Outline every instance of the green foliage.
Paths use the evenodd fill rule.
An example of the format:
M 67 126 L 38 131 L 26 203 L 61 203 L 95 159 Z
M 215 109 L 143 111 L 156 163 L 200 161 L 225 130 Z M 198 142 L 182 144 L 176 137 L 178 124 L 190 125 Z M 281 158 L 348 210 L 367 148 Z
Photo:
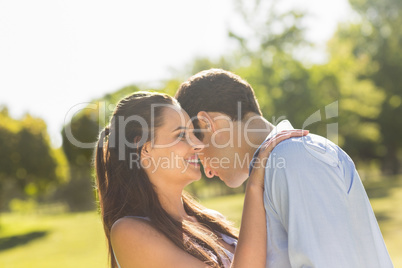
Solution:
M 354 24 L 341 24 L 328 46 L 329 63 L 307 67 L 297 59 L 295 51 L 308 45 L 303 35 L 304 29 L 300 26 L 305 14 L 292 11 L 278 12 L 279 1 L 245 1 L 237 0 L 238 10 L 246 30 L 242 32 L 232 31 L 228 35 L 238 41 L 240 54 L 235 57 L 244 59 L 230 69 L 244 78 L 253 86 L 265 117 L 275 124 L 282 119 L 289 119 L 295 127 L 301 128 L 309 117 L 316 112 L 322 117 L 320 121 L 307 127 L 312 132 L 328 137 L 327 124 L 338 123 L 339 130 L 336 142 L 341 146 L 356 160 L 370 161 L 383 158 L 383 172 L 399 173 L 402 156 L 402 97 L 402 53 L 400 49 L 402 42 L 402 2 L 397 0 L 376 1 L 372 0 L 350 0 L 352 6 L 360 16 L 360 21 Z M 338 101 L 338 119 L 325 120 L 325 106 Z
M 33 213 L 37 210 L 38 206 L 38 203 L 33 199 L 24 200 L 16 199 L 12 199 L 9 204 L 10 210 L 10 211 L 16 213 L 21 213 L 25 214 L 29 213 Z
M 339 109 L 340 107 L 339 120 L 340 132 L 342 136 L 342 145 L 354 158 L 366 160 L 373 159 L 381 157 L 381 147 L 380 142 L 382 138 L 379 125 L 376 121 L 381 111 L 381 107 L 385 97 L 385 93 L 370 80 L 361 76 L 363 66 L 369 65 L 367 57 L 356 56 L 353 52 L 353 39 L 343 39 L 342 30 L 339 30 L 329 44 L 329 49 L 331 58 L 328 64 L 317 67 L 315 69 L 320 69 L 333 76 L 336 82 L 335 86 L 339 89 Z M 340 26 L 340 29 L 344 27 L 354 30 L 356 25 L 350 25 L 346 26 Z
M 76 167 L 88 169 L 90 168 L 92 160 L 94 146 L 89 146 L 97 141 L 98 135 L 105 125 L 109 123 L 109 119 L 111 116 L 115 106 L 120 99 L 134 92 L 140 90 L 135 86 L 127 86 L 111 94 L 108 94 L 98 100 L 93 101 L 77 113 L 75 115 L 67 125 L 62 129 L 63 148 L 70 165 Z M 72 135 L 72 140 L 67 134 L 66 130 L 70 131 Z M 82 147 L 79 143 L 86 144 L 88 148 Z
M 53 187 L 61 182 L 66 180 L 68 172 L 64 166 L 65 162 L 62 154 L 51 147 L 46 129 L 46 125 L 43 120 L 27 115 L 19 121 L 10 117 L 6 109 L 3 109 L 0 113 L 0 147 L 3 151 L 0 155 L 0 190 L 3 197 L 3 206 L 8 202 L 11 197 L 12 192 L 20 190 L 25 194 L 34 198 L 38 198 L 48 192 Z
M 231 54 L 231 57 L 225 57 L 223 56 L 216 60 L 212 60 L 208 58 L 198 58 L 194 59 L 191 65 L 188 69 L 191 72 L 188 72 L 186 79 L 190 76 L 199 72 L 205 70 L 213 68 L 219 68 L 227 70 L 230 70 L 235 64 L 236 59 L 237 59 L 236 55 Z M 175 92 L 178 88 L 178 86 L 175 90 Z
M 261 59 L 254 59 L 249 67 L 237 70 L 238 74 L 246 79 L 252 85 L 254 89 L 264 115 L 270 121 L 277 125 L 279 120 L 286 118 L 298 126 L 301 126 L 303 122 L 312 112 L 316 111 L 319 106 L 314 103 L 314 96 L 309 87 L 309 74 L 307 70 L 301 63 L 294 59 L 290 55 L 283 53 L 278 53 L 273 55 L 271 64 L 267 64 Z
M 93 154 L 98 135 L 103 128 L 108 123 L 117 102 L 122 98 L 134 92 L 140 90 L 135 86 L 127 86 L 111 94 L 106 95 L 100 99 L 92 101 L 83 109 L 75 114 L 69 123 L 63 128 L 62 133 L 63 144 L 62 148 L 68 160 L 70 173 L 70 181 L 66 184 L 58 188 L 55 194 L 56 201 L 66 201 L 71 211 L 78 211 L 94 209 L 96 207 L 94 186 L 93 179 Z M 73 135 L 68 137 L 67 131 Z M 84 148 L 81 144 L 87 145 Z
M 279 11 L 280 1 L 275 0 L 267 1 L 254 0 L 252 1 L 236 0 L 236 8 L 242 19 L 245 30 L 241 32 L 234 30 L 229 31 L 229 36 L 239 41 L 244 54 L 251 57 L 255 56 L 255 52 L 264 58 L 269 58 L 277 52 L 282 52 L 287 54 L 291 54 L 297 46 L 309 44 L 304 37 L 304 30 L 301 26 L 301 22 L 305 15 L 303 12 L 297 12 L 292 10 L 283 12 Z
M 293 11 L 279 12 L 279 1 L 260 1 L 256 0 L 251 2 L 237 1 L 238 9 L 248 30 L 247 34 L 230 32 L 230 36 L 239 42 L 239 46 L 244 58 L 248 58 L 247 64 L 240 64 L 232 70 L 248 81 L 253 87 L 262 111 L 265 117 L 275 125 L 284 119 L 289 119 L 296 128 L 302 128 L 308 118 L 316 112 L 339 99 L 339 90 L 336 76 L 331 72 L 327 73 L 317 68 L 313 69 L 305 67 L 295 56 L 297 50 L 308 45 L 304 37 L 304 30 L 301 26 L 305 14 Z M 327 136 L 327 131 L 325 127 L 328 122 L 324 120 L 306 127 L 312 132 Z
M 360 21 L 356 24 L 341 25 L 330 44 L 330 51 L 333 62 L 341 62 L 344 66 L 343 72 L 339 72 L 339 76 L 348 75 L 350 81 L 344 81 L 349 84 L 349 89 L 345 84 L 344 88 L 349 96 L 354 95 L 356 101 L 347 103 L 348 107 L 355 106 L 354 110 L 359 111 L 358 115 L 367 120 L 366 124 L 367 130 L 360 138 L 368 137 L 382 144 L 374 146 L 375 150 L 373 156 L 383 158 L 383 172 L 399 173 L 402 160 L 402 116 L 402 107 L 401 103 L 402 97 L 402 52 L 400 48 L 402 44 L 402 16 L 402 2 L 398 0 L 375 1 L 371 0 L 349 0 L 352 6 L 360 16 Z M 353 86 L 361 85 L 357 88 Z

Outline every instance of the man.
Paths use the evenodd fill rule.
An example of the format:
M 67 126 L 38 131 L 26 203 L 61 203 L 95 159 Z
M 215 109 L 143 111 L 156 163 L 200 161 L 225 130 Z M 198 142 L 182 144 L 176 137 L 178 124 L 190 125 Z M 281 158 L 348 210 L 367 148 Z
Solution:
M 393 267 L 374 214 L 363 186 L 352 161 L 348 155 L 332 142 L 320 136 L 309 134 L 308 136 L 289 139 L 278 144 L 272 152 L 266 164 L 264 182 L 264 204 L 266 216 L 267 250 L 266 267 L 354 267 Z M 209 177 L 218 176 L 228 187 L 239 187 L 246 179 L 253 166 L 253 160 L 260 145 L 280 131 L 293 129 L 289 121 L 283 121 L 275 127 L 263 118 L 252 88 L 248 83 L 233 73 L 217 69 L 212 69 L 198 73 L 182 84 L 176 94 L 176 98 L 192 119 L 198 136 L 206 146 L 200 158 L 204 166 L 205 174 Z

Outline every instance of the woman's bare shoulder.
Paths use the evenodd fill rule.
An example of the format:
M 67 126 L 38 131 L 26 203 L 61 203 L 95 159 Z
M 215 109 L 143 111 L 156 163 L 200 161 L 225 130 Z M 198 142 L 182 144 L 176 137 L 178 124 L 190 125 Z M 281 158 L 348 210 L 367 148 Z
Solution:
M 113 249 L 119 263 L 123 267 L 190 267 L 206 267 L 206 265 L 201 261 L 187 253 L 178 247 L 169 239 L 146 220 L 137 218 L 126 217 L 120 219 L 114 223 L 111 229 L 111 240 Z
M 121 239 L 122 241 L 133 238 L 140 239 L 145 235 L 153 234 L 155 235 L 159 233 L 147 220 L 139 218 L 129 217 L 121 218 L 114 223 L 111 229 L 111 237 L 112 241 Z

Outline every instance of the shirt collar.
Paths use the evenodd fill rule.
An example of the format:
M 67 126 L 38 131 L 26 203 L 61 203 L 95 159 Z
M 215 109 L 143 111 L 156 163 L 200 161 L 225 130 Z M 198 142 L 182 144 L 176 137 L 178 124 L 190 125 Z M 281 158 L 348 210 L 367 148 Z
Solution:
M 249 176 L 251 173 L 253 165 L 263 143 L 271 138 L 277 134 L 283 131 L 288 130 L 292 130 L 294 129 L 290 122 L 287 120 L 283 120 L 270 132 L 264 141 L 258 148 L 254 154 L 249 166 Z

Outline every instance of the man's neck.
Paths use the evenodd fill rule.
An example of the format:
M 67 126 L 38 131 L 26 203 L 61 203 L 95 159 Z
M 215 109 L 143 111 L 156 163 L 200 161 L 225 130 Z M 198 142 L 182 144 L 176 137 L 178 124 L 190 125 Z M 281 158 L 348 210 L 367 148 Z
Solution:
M 243 127 L 245 128 L 243 133 L 244 133 L 245 154 L 249 156 L 250 161 L 258 148 L 265 140 L 267 136 L 271 133 L 274 128 L 274 126 L 263 117 L 259 115 L 253 114 L 249 114 L 251 115 L 246 115 L 242 122 Z M 245 170 L 248 174 L 248 165 Z

